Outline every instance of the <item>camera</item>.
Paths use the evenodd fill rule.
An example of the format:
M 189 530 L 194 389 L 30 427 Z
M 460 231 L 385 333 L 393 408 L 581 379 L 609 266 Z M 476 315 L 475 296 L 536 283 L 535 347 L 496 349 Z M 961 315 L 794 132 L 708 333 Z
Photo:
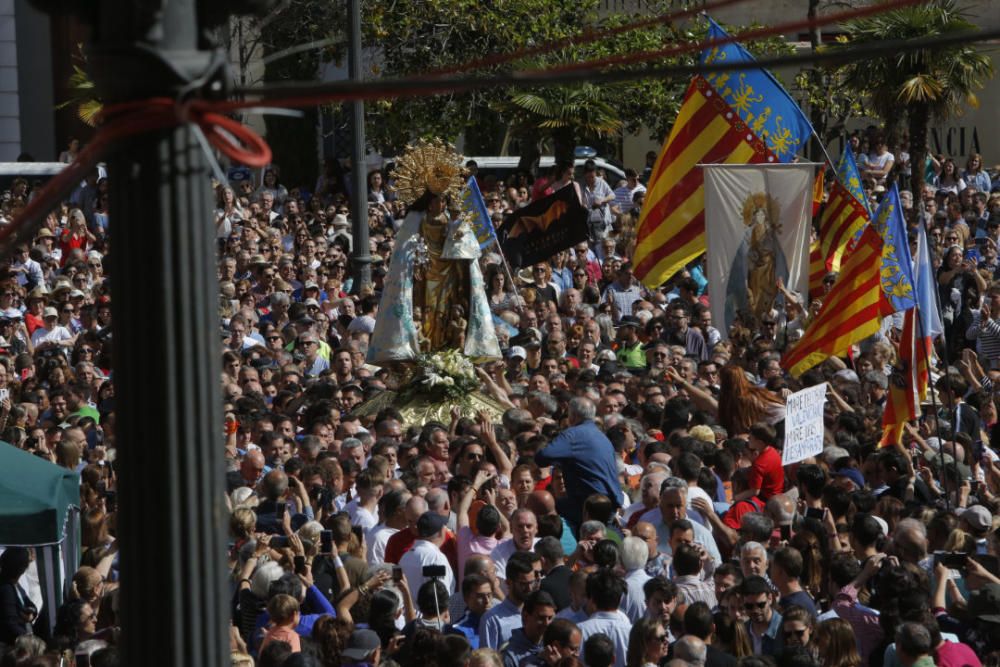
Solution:
M 442 578 L 446 576 L 447 570 L 444 565 L 427 565 L 422 567 L 422 575 L 426 578 Z

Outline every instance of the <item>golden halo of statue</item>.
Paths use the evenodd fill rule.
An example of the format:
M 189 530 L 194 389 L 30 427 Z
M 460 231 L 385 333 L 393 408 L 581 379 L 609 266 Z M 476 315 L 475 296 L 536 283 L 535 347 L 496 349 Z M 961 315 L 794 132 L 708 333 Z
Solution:
M 458 198 L 464 185 L 462 163 L 464 159 L 453 146 L 438 139 L 422 140 L 413 145 L 408 145 L 403 155 L 397 159 L 392 176 L 398 199 L 409 206 L 429 192 L 443 198 Z

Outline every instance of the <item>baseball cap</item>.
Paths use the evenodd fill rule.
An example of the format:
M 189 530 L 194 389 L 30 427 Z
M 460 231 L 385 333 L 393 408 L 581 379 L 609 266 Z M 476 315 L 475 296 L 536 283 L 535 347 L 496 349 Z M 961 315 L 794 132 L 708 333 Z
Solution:
M 845 467 L 836 471 L 831 475 L 834 477 L 844 477 L 849 479 L 860 489 L 865 488 L 865 482 L 862 473 L 855 468 Z
M 382 645 L 378 635 L 374 631 L 367 629 L 357 629 L 352 632 L 346 646 L 341 652 L 341 656 L 355 662 L 360 662 Z
M 58 312 L 55 308 L 50 306 L 45 308 L 43 312 L 43 319 L 46 318 L 53 317 L 58 318 Z
M 438 534 L 442 528 L 446 526 L 448 521 L 447 518 L 435 512 L 428 511 L 421 515 L 417 522 L 417 534 L 419 538 L 427 538 Z
M 512 346 L 509 350 L 507 355 L 508 359 L 519 357 L 522 359 L 526 359 L 526 351 L 524 347 L 518 346 Z
M 628 326 L 637 328 L 641 328 L 641 324 L 637 317 L 631 315 L 627 315 L 622 317 L 619 321 L 615 328 L 619 328 Z

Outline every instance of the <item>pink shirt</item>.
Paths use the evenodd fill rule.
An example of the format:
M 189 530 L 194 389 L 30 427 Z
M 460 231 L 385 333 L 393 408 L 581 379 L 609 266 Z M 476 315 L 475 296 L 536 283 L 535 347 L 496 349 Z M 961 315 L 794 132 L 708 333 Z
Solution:
M 483 536 L 475 534 L 473 530 L 468 526 L 464 526 L 459 528 L 457 532 L 458 552 L 458 581 L 462 581 L 464 577 L 464 566 L 467 559 L 472 555 L 478 554 L 485 555 L 491 555 L 499 543 L 495 536 Z
M 937 648 L 937 659 L 936 663 L 938 667 L 982 667 L 981 662 L 975 652 L 967 645 L 963 643 L 957 643 L 946 640 Z
M 278 626 L 273 626 L 267 631 L 261 644 L 261 653 L 264 649 L 271 641 L 283 641 L 288 642 L 291 646 L 293 653 L 301 652 L 301 643 L 300 638 L 293 628 Z

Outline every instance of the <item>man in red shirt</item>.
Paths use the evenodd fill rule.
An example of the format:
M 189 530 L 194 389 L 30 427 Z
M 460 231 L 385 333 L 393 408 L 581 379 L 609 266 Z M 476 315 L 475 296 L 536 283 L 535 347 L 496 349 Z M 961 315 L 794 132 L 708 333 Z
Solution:
M 776 433 L 772 426 L 763 422 L 758 422 L 751 427 L 750 431 L 749 446 L 753 460 L 748 478 L 748 488 L 733 498 L 734 503 L 756 496 L 765 502 L 771 497 L 784 491 L 784 473 L 780 452 L 773 446 L 776 441 Z

